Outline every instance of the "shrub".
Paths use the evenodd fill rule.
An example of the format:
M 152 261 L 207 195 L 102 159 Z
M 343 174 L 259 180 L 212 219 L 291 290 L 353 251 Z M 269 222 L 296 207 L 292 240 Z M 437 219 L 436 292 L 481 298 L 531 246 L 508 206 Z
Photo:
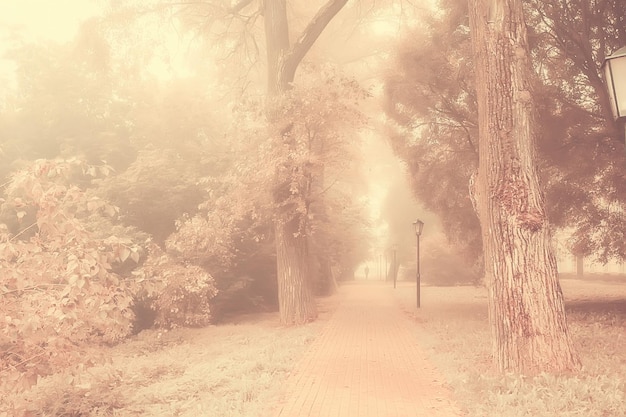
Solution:
M 174 258 L 162 252 L 158 245 L 150 244 L 148 250 L 149 254 L 142 267 L 133 273 L 137 280 L 137 299 L 155 312 L 155 324 L 160 327 L 170 328 L 184 326 L 203 326 L 209 324 L 211 320 L 210 301 L 217 293 L 212 276 L 200 267 L 194 265 L 177 262 Z
M 164 327 L 205 325 L 210 321 L 209 301 L 216 293 L 212 277 L 197 266 L 181 264 L 148 241 L 143 249 L 129 237 L 126 229 L 109 227 L 113 223 L 102 218 L 118 216 L 118 209 L 72 183 L 90 184 L 86 179 L 109 174 L 111 168 L 89 166 L 77 160 L 39 160 L 12 175 L 0 202 L 2 217 L 13 216 L 12 226 L 0 222 L 0 364 L 0 390 L 20 390 L 32 386 L 39 378 L 81 360 L 81 347 L 88 343 L 115 343 L 130 335 L 134 319 L 132 308 L 135 299 L 147 297 L 156 312 L 156 323 Z M 111 235 L 113 230 L 123 232 L 124 236 Z
M 36 381 L 37 377 L 74 361 L 75 346 L 88 341 L 117 342 L 129 333 L 133 316 L 131 311 L 132 293 L 127 283 L 111 270 L 111 264 L 125 261 L 128 256 L 138 260 L 138 249 L 130 243 L 113 236 L 106 239 L 97 239 L 85 224 L 88 216 L 96 213 L 111 216 L 117 213 L 116 208 L 97 198 L 89 198 L 86 193 L 70 183 L 70 178 L 78 173 L 93 177 L 109 169 L 105 166 L 97 168 L 86 165 L 76 160 L 64 161 L 38 160 L 25 169 L 13 174 L 5 190 L 5 199 L 1 200 L 3 213 L 13 212 L 22 228 L 18 233 L 11 233 L 7 225 L 0 228 L 0 268 L 3 272 L 0 284 L 0 344 L 4 347 L 0 362 L 3 385 L 10 384 L 15 388 L 26 387 Z M 34 221 L 27 225 L 22 224 L 27 212 L 35 212 Z
M 424 240 L 421 246 L 421 276 L 424 282 L 432 285 L 443 286 L 475 284 L 480 282 L 481 277 L 478 266 L 468 265 L 467 261 L 454 250 L 443 235 L 436 235 Z

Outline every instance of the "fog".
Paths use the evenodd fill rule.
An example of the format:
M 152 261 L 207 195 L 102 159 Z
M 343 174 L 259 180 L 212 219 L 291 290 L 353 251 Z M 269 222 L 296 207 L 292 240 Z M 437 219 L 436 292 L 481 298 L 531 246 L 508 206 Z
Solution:
M 248 239 L 269 245 L 268 223 L 274 215 L 268 204 L 273 178 L 272 166 L 290 155 L 280 155 L 257 136 L 264 123 L 261 113 L 266 69 L 261 26 L 256 22 L 230 33 L 217 12 L 209 27 L 203 27 L 192 6 L 158 11 L 148 1 L 107 6 L 106 2 L 70 2 L 53 7 L 35 2 L 4 7 L 1 74 L 5 84 L 3 107 L 3 174 L 6 178 L 35 159 L 75 159 L 94 167 L 105 166 L 108 175 L 98 176 L 85 191 L 112 204 L 120 217 L 113 222 L 135 235 L 131 240 L 149 238 L 164 249 L 177 225 L 183 234 L 185 220 L 197 214 L 220 217 L 220 230 L 213 230 L 224 244 L 207 248 L 203 259 L 191 254 L 195 264 L 231 276 L 227 280 L 251 279 L 249 268 L 259 269 L 249 258 L 249 267 L 230 267 Z M 347 265 L 336 265 L 334 275 L 350 277 L 358 265 L 389 253 L 391 246 L 402 246 L 400 258 L 410 261 L 414 246 L 411 222 L 423 212 L 412 197 L 407 166 L 392 151 L 385 120 L 380 111 L 383 79 L 390 55 L 390 46 L 412 15 L 393 6 L 368 10 L 353 6 L 331 21 L 297 73 L 298 94 L 313 94 L 309 107 L 297 110 L 309 125 L 332 115 L 328 130 L 318 128 L 319 145 L 311 141 L 305 158 L 317 165 L 313 186 L 328 200 L 313 203 L 313 216 L 328 216 L 330 210 L 336 216 L 307 226 L 324 247 L 324 239 L 341 239 L 342 250 L 351 254 Z M 312 6 L 292 10 L 291 32 L 296 33 L 304 28 Z M 326 109 L 322 107 L 335 91 L 319 91 L 319 83 L 341 89 L 345 99 Z M 5 219 L 11 233 L 18 233 L 25 222 Z M 260 294 L 274 304 L 276 299 L 272 285 Z M 426 234 L 437 229 L 435 216 L 431 215 Z M 255 174 L 254 184 L 241 180 Z M 276 267 L 260 273 L 271 277 Z M 332 139 L 334 148 L 323 144 Z M 259 193 L 250 198 L 251 188 Z M 262 264 L 272 265 L 271 257 Z M 356 238 L 358 245 L 349 247 Z
M 606 116 L 607 98 L 592 60 L 604 55 L 623 34 L 611 27 L 602 36 L 597 28 L 603 20 L 580 1 L 571 6 L 587 18 L 590 56 L 579 61 L 575 43 L 553 41 L 572 35 L 555 17 L 560 6 L 528 1 L 529 53 L 537 92 L 526 108 L 536 110 L 531 157 L 500 158 L 515 167 L 498 169 L 499 160 L 478 149 L 499 149 L 485 133 L 480 102 L 507 82 L 481 85 L 480 56 L 472 46 L 466 1 L 230 1 L 168 2 L 160 0 L 18 0 L 0 2 L 0 395 L 0 416 L 389 416 L 575 415 L 577 409 L 589 415 L 624 416 L 625 240 L 626 170 L 623 134 Z M 565 373 L 551 360 L 532 362 L 550 343 L 553 329 L 565 335 L 573 366 Z M 530 199 L 526 179 L 537 176 L 539 198 Z M 620 2 L 603 1 L 610 15 L 621 20 Z M 476 191 L 481 183 L 502 172 L 511 177 Z M 515 152 L 523 154 L 522 138 L 515 137 Z M 519 347 L 517 360 L 501 352 Z M 586 88 L 568 80 L 593 80 Z M 543 205 L 535 212 L 527 207 L 536 200 Z M 481 171 L 480 158 L 494 165 Z M 533 160 L 527 172 L 519 161 Z

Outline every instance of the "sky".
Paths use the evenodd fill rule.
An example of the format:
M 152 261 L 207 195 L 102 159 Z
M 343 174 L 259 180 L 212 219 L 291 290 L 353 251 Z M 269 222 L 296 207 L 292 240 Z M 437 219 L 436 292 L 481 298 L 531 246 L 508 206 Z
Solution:
M 0 4 L 0 25 L 3 42 L 7 32 L 18 31 L 22 33 L 27 40 L 49 39 L 60 42 L 66 41 L 72 38 L 83 20 L 98 13 L 100 8 L 95 0 L 2 0 Z
M 13 47 L 24 43 L 44 41 L 49 41 L 60 43 L 71 41 L 77 33 L 81 23 L 91 17 L 101 14 L 103 9 L 103 0 L 0 0 L 0 84 L 8 87 L 15 86 L 14 75 L 15 68 L 13 63 L 1 57 Z M 174 76 L 187 74 L 186 61 L 186 48 L 184 41 L 172 27 L 168 32 L 153 23 L 152 32 L 158 31 L 161 40 L 161 53 L 156 53 L 152 63 L 146 69 L 158 78 L 167 79 Z M 2 97 L 2 91 L 0 91 L 0 101 Z

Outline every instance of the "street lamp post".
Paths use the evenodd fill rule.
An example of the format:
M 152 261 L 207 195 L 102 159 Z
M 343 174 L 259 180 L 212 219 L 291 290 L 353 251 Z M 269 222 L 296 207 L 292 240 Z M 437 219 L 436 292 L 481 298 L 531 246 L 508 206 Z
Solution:
M 385 282 L 388 281 L 389 281 L 389 269 L 387 269 L 387 261 L 389 257 L 389 251 L 386 250 L 385 253 L 385 269 L 383 273 L 383 275 L 385 278 Z
M 421 300 L 420 285 L 421 287 L 420 266 L 420 237 L 423 230 L 424 223 L 420 219 L 415 219 L 417 220 L 413 223 L 415 230 L 417 246 L 416 255 L 416 265 L 417 269 L 416 276 L 416 290 L 417 308 L 420 308 Z
M 397 246 L 395 243 L 392 248 L 393 252 L 393 258 L 392 271 L 393 279 L 394 289 L 396 288 L 397 276 L 398 271 L 397 262 Z
M 622 123 L 624 129 L 625 139 L 625 151 L 626 149 L 626 46 L 619 49 L 605 58 L 602 67 L 605 82 L 609 97 L 614 120 Z

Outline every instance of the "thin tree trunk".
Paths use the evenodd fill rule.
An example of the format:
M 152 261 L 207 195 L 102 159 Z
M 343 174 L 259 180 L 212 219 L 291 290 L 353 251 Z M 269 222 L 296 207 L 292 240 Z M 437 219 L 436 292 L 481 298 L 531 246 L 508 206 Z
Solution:
M 576 255 L 576 274 L 578 278 L 582 278 L 584 275 L 584 256 L 580 255 Z
M 333 294 L 337 290 L 337 285 L 336 281 L 333 276 L 329 258 L 327 254 L 319 254 L 317 258 L 319 265 L 320 295 L 325 295 L 325 296 Z
M 576 369 L 579 363 L 568 333 L 562 293 L 558 280 L 556 262 L 536 167 L 534 104 L 531 92 L 531 67 L 521 0 L 469 0 L 470 21 L 476 68 L 479 121 L 479 168 L 473 191 L 480 220 L 484 248 L 485 270 L 489 292 L 489 314 L 492 336 L 492 350 L 498 369 L 530 373 Z
M 336 282 L 332 274 L 331 261 L 331 255 L 327 245 L 327 234 L 323 231 L 329 227 L 329 219 L 327 207 L 326 185 L 326 172 L 324 164 L 312 164 L 310 168 L 310 181 L 309 212 L 312 216 L 313 220 L 318 227 L 318 234 L 311 237 L 311 241 L 315 248 L 312 261 L 316 263 L 318 267 L 314 272 L 318 274 L 317 278 L 319 295 L 331 295 L 336 291 L 337 287 Z M 324 156 L 327 152 L 327 144 L 328 138 L 316 135 L 310 135 L 308 140 L 310 153 L 319 160 L 323 160 Z
M 330 276 L 332 287 L 332 293 L 333 295 L 337 291 L 339 287 L 336 276 L 335 270 L 331 265 L 330 267 Z

